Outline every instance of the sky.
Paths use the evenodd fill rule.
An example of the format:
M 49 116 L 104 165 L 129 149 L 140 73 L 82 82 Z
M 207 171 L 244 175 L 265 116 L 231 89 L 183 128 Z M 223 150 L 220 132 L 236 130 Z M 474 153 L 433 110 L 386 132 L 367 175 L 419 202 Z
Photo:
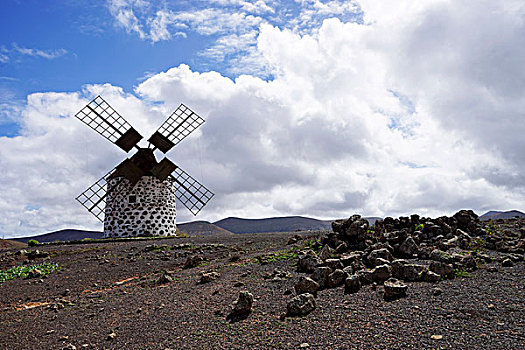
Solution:
M 74 199 L 128 155 L 76 119 L 73 115 L 99 94 L 147 139 L 182 102 L 207 121 L 166 155 L 216 194 L 196 217 L 179 205 L 178 221 L 204 220 L 212 222 L 230 216 L 249 218 L 298 215 L 327 219 L 344 218 L 356 213 L 366 216 L 397 216 L 415 213 L 426 216 L 451 215 L 461 209 L 472 209 L 480 215 L 489 210 L 525 210 L 525 5 L 522 1 L 410 0 L 386 1 L 256 0 L 169 1 L 127 0 L 64 1 L 4 0 L 0 2 L 0 196 L 0 236 L 7 238 L 32 235 L 68 228 L 101 230 L 103 225 Z

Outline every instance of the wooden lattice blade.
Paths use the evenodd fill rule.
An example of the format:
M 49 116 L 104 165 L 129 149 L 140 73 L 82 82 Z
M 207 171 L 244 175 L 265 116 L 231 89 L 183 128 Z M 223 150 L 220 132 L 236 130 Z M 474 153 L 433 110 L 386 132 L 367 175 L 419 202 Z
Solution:
M 125 151 L 128 152 L 142 139 L 142 136 L 100 96 L 98 96 L 78 112 L 75 116 L 87 125 L 107 139 L 118 146 Z
M 174 185 L 170 188 L 173 190 L 176 197 L 194 216 L 210 201 L 214 194 L 203 185 L 180 168 L 177 165 L 171 176 L 174 181 Z
M 205 120 L 183 104 L 181 104 L 148 140 L 152 144 L 157 148 L 164 153 L 168 152 L 171 148 L 175 146 L 203 123 Z

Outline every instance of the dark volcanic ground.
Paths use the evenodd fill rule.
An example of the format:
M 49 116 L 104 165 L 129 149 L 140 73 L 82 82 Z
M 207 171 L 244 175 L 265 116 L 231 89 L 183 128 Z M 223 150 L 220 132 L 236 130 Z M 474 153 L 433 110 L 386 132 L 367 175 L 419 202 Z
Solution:
M 32 265 L 47 261 L 59 263 L 62 271 L 51 273 L 47 278 L 17 279 L 0 284 L 0 349 L 118 349 L 408 349 L 523 349 L 525 345 L 525 264 L 520 262 L 511 267 L 502 267 L 501 262 L 495 261 L 465 277 L 436 283 L 408 282 L 408 297 L 391 302 L 385 302 L 382 297 L 382 286 L 365 286 L 356 294 L 343 295 L 343 288 L 321 290 L 317 297 L 317 308 L 307 316 L 282 319 L 287 301 L 294 295 L 285 295 L 302 274 L 296 272 L 296 259 L 293 255 L 305 241 L 299 241 L 294 251 L 287 243 L 291 233 L 156 240 L 152 241 L 102 243 L 37 247 L 50 253 L 49 257 L 36 259 Z M 254 311 L 245 319 L 231 324 L 226 317 L 241 290 L 248 290 L 255 296 Z M 0 253 L 0 269 L 5 270 L 24 258 L 5 251 Z M 206 284 L 198 284 L 200 272 L 219 271 L 221 278 Z M 205 259 L 197 268 L 181 269 L 187 258 L 195 253 Z M 272 280 L 274 269 L 292 273 L 289 277 Z M 167 270 L 173 281 L 157 282 L 162 270 Z M 436 297 L 432 292 L 437 286 L 444 292 Z M 280 252 L 272 258 L 272 252 Z

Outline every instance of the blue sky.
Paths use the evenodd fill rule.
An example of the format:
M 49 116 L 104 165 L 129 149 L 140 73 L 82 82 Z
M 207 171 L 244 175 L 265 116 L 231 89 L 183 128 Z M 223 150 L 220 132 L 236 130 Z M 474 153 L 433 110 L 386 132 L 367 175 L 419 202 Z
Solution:
M 0 10 L 3 18 L 0 25 L 0 103 L 11 103 L 15 100 L 24 100 L 30 93 L 46 91 L 75 91 L 85 84 L 111 83 L 120 86 L 129 91 L 148 76 L 184 63 L 199 71 L 216 71 L 232 79 L 243 73 L 253 73 L 269 80 L 273 76 L 262 67 L 240 64 L 238 60 L 249 55 L 249 49 L 256 45 L 255 38 L 258 25 L 264 22 L 284 28 L 293 27 L 299 32 L 312 32 L 323 18 L 335 17 L 351 21 L 361 21 L 361 14 L 358 5 L 342 5 L 337 1 L 334 10 L 316 14 L 308 14 L 306 20 L 298 21 L 298 16 L 313 7 L 314 2 L 301 5 L 293 1 L 286 1 L 270 8 L 263 2 L 256 2 L 253 8 L 247 8 L 250 2 L 240 1 L 161 1 L 149 2 L 140 0 L 118 1 L 71 1 L 5 0 L 0 3 Z M 182 17 L 187 13 L 200 13 L 203 17 L 168 21 L 167 26 L 176 27 L 167 37 L 159 37 L 160 29 L 152 28 L 150 22 L 161 13 Z M 249 40 L 243 40 L 230 52 L 226 50 L 218 55 L 209 51 L 225 36 L 252 35 Z M 0 136 L 15 136 L 18 131 L 17 122 L 2 120 L 0 124 Z M 138 27 L 119 17 L 122 13 L 132 15 Z M 228 20 L 229 12 L 239 15 L 244 23 L 234 23 L 239 19 Z M 220 16 L 225 23 L 212 23 Z M 269 1 L 270 6 L 278 2 Z
M 145 41 L 136 36 L 127 34 L 126 30 L 115 25 L 105 1 L 46 1 L 44 7 L 41 1 L 21 1 L 7 0 L 0 3 L 0 9 L 3 19 L 0 24 L 2 54 L 9 60 L 0 64 L 0 89 L 2 102 L 25 98 L 29 93 L 45 91 L 77 91 L 83 84 L 104 83 L 109 82 L 130 90 L 147 74 L 161 71 L 184 62 L 200 68 L 203 64 L 195 54 L 206 47 L 214 39 L 191 33 L 188 38 L 179 38 L 154 44 L 149 41 Z
M 66 1 L 1 0 L 0 4 L 0 156 L 0 235 L 21 236 L 68 228 L 101 229 L 101 224 L 73 199 L 127 156 L 73 117 L 76 112 L 99 93 L 143 135 L 153 132 L 180 103 L 185 103 L 207 121 L 167 156 L 217 194 L 196 218 L 180 207 L 178 221 L 217 220 L 230 216 L 253 218 L 301 214 L 330 220 L 358 213 L 372 216 L 421 214 L 428 216 L 449 215 L 465 207 L 481 214 L 489 210 L 525 209 L 525 132 L 523 92 L 525 88 L 525 4 L 518 0 L 495 2 L 487 0 L 378 1 L 374 0 L 252 0 L 168 1 L 128 0 Z
M 0 9 L 3 19 L 0 25 L 2 62 L 0 66 L 2 90 L 7 91 L 2 97 L 23 99 L 29 93 L 40 91 L 74 91 L 84 84 L 110 82 L 131 90 L 142 77 L 185 63 L 200 71 L 214 70 L 232 78 L 240 73 L 228 69 L 228 57 L 218 60 L 202 54 L 223 34 L 247 33 L 253 26 L 229 29 L 182 28 L 168 39 L 141 38 L 139 34 L 119 23 L 111 12 L 111 1 L 46 1 L 30 0 L 26 1 L 6 0 L 0 3 Z M 176 12 L 201 11 L 208 8 L 204 1 L 163 1 L 141 6 L 142 1 L 122 1 L 140 20 L 145 22 L 160 9 Z M 261 17 L 253 23 L 265 21 L 286 28 L 292 18 L 299 13 L 300 7 L 291 0 L 274 12 L 257 14 Z M 360 13 L 357 9 L 354 13 L 333 14 L 319 17 L 338 17 L 344 19 L 359 20 Z M 215 9 L 238 9 L 234 1 L 232 5 L 209 7 Z M 300 30 L 311 29 L 303 25 Z

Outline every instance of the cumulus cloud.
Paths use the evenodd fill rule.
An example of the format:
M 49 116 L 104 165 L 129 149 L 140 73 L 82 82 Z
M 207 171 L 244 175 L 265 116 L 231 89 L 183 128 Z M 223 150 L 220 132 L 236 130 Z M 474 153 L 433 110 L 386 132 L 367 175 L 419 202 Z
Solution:
M 1 232 L 20 235 L 67 227 L 101 228 L 73 198 L 124 158 L 124 153 L 71 116 L 99 93 L 147 138 L 181 101 L 207 119 L 203 125 L 167 155 L 217 194 L 197 219 L 217 220 L 227 216 L 258 217 L 282 215 L 310 215 L 327 219 L 347 216 L 357 212 L 367 215 L 398 215 L 416 212 L 425 215 L 450 214 L 464 207 L 481 212 L 491 209 L 521 209 L 525 200 L 523 98 L 520 93 L 525 87 L 521 63 L 524 58 L 524 6 L 519 2 L 451 2 L 438 0 L 426 2 L 400 1 L 393 3 L 361 0 L 358 4 L 363 13 L 362 22 L 325 19 L 316 31 L 308 34 L 261 22 L 253 48 L 274 79 L 264 79 L 249 73 L 231 79 L 217 72 L 199 72 L 184 64 L 150 76 L 129 93 L 113 85 L 88 85 L 80 92 L 32 94 L 14 113 L 23 127 L 20 137 L 0 137 L 0 166 L 8 170 L 0 182 Z M 179 221 L 193 219 L 184 208 L 179 208 Z
M 356 2 L 339 0 L 326 2 L 316 0 L 304 0 L 291 2 L 227 0 L 217 0 L 206 2 L 183 3 L 169 2 L 160 4 L 141 0 L 108 0 L 108 6 L 117 26 L 124 28 L 127 32 L 137 34 L 139 38 L 155 43 L 176 38 L 186 38 L 189 33 L 214 38 L 214 42 L 199 54 L 209 60 L 226 64 L 228 73 L 236 75 L 249 74 L 266 77 L 270 74 L 257 48 L 257 37 L 261 25 L 272 25 L 282 28 L 288 28 L 301 35 L 316 33 L 325 18 L 338 18 L 344 22 L 349 21 L 360 22 L 362 15 L 360 8 Z

